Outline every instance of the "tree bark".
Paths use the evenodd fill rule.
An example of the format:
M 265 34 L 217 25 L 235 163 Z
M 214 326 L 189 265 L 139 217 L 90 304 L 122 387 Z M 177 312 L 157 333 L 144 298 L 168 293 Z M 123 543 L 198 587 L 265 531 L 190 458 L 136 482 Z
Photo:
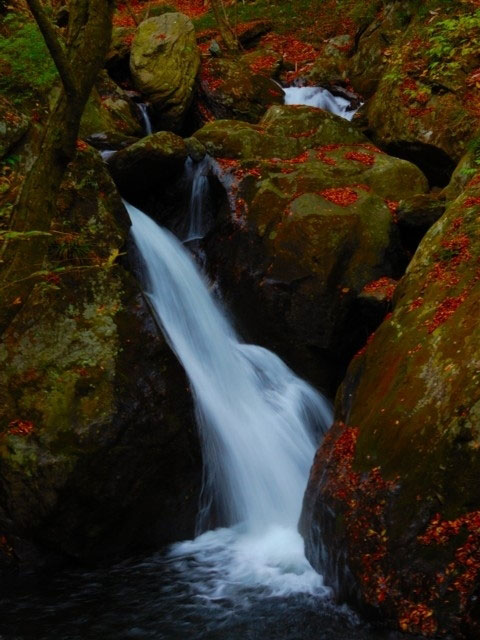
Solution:
M 215 19 L 222 38 L 227 50 L 233 52 L 238 50 L 238 40 L 234 31 L 228 21 L 227 18 L 222 0 L 209 0 L 214 13 Z
M 68 164 L 73 159 L 81 117 L 97 76 L 102 67 L 110 43 L 114 1 L 110 0 L 71 0 L 68 47 L 60 40 L 53 25 L 45 23 L 48 18 L 38 0 L 26 0 L 46 42 L 62 81 L 60 92 L 44 130 L 36 160 L 25 179 L 10 229 L 15 232 L 38 231 L 48 232 L 56 212 L 56 197 Z M 0 331 L 4 330 L 25 302 L 35 283 L 34 273 L 41 270 L 48 246 L 48 237 L 36 236 L 28 239 L 7 241 L 2 257 L 4 266 L 0 275 Z

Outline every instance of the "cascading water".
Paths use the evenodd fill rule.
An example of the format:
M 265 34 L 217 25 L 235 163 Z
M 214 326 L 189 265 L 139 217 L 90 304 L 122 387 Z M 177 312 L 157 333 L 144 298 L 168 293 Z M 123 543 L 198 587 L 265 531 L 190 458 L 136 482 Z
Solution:
M 208 202 L 209 188 L 208 174 L 212 163 L 211 157 L 207 155 L 199 162 L 194 162 L 189 155 L 185 163 L 185 180 L 188 185 L 191 185 L 189 209 L 190 214 L 186 221 L 186 227 L 184 233 L 181 234 L 183 242 L 189 242 L 202 239 L 205 234 L 210 221 L 209 212 L 205 210 L 205 206 Z
M 212 598 L 237 593 L 238 586 L 261 587 L 275 595 L 291 592 L 327 593 L 320 576 L 313 571 L 303 555 L 303 543 L 296 529 L 309 470 L 319 437 L 331 423 L 330 407 L 320 394 L 299 378 L 274 354 L 261 347 L 242 344 L 212 296 L 189 254 L 175 237 L 133 206 L 126 205 L 132 221 L 132 235 L 142 263 L 142 278 L 146 294 L 168 340 L 184 367 L 190 380 L 196 404 L 197 417 L 204 446 L 205 477 L 203 515 L 207 515 L 210 509 L 230 527 L 207 532 L 192 541 L 176 544 L 170 553 L 174 558 L 196 557 L 195 588 Z
M 207 473 L 203 514 L 211 507 L 222 512 L 224 521 L 235 524 L 207 532 L 146 558 L 129 560 L 113 567 L 67 572 L 41 584 L 36 592 L 20 586 L 0 602 L 0 637 L 5 640 L 99 640 L 137 639 L 162 640 L 296 640 L 391 640 L 390 633 L 379 634 L 365 626 L 345 607 L 335 607 L 321 578 L 305 560 L 302 541 L 295 527 L 316 439 L 331 419 L 330 409 L 320 395 L 299 379 L 275 355 L 259 347 L 241 344 L 188 254 L 177 239 L 130 205 L 134 236 L 144 265 L 145 289 L 169 342 L 183 363 L 192 382 L 204 442 Z
M 144 126 L 145 135 L 148 135 L 152 134 L 153 130 L 151 122 L 148 111 L 148 105 L 144 103 L 138 103 L 138 107 L 140 111 Z
M 286 105 L 306 105 L 322 109 L 332 113 L 351 121 L 357 110 L 352 108 L 350 103 L 347 99 L 333 95 L 326 89 L 319 87 L 290 87 L 284 88 Z

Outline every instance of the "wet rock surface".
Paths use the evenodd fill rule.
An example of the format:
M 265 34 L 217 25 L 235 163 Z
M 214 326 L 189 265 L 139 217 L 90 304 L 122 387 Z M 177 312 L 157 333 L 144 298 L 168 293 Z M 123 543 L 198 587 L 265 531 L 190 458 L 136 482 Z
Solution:
M 342 596 L 369 606 L 403 630 L 426 635 L 453 633 L 455 637 L 474 638 L 478 632 L 477 578 L 480 566 L 479 511 L 478 483 L 474 480 L 479 472 L 477 409 L 479 403 L 478 328 L 476 317 L 480 294 L 478 264 L 480 249 L 476 227 L 480 202 L 477 178 L 463 192 L 425 236 L 395 294 L 393 313 L 368 341 L 364 350 L 353 360 L 337 396 L 336 424 L 317 453 L 306 494 L 301 526 L 310 560 L 324 571 Z
M 268 345 L 278 351 L 299 370 L 331 390 L 346 361 L 365 340 L 367 328 L 361 323 L 352 323 L 356 299 L 366 284 L 383 276 L 395 277 L 401 273 L 404 259 L 393 214 L 400 194 L 423 192 L 426 188 L 426 180 L 419 170 L 409 163 L 389 157 L 374 147 L 347 121 L 317 109 L 305 107 L 271 107 L 258 127 L 230 121 L 218 121 L 206 126 L 195 135 L 216 158 L 220 168 L 220 181 L 227 185 L 228 195 L 207 246 L 223 290 L 254 340 Z
M 125 244 L 129 222 L 118 195 L 96 152 L 83 150 L 66 177 L 58 199 L 59 215 L 51 228 L 50 268 L 45 271 L 26 303 L 3 335 L 0 348 L 1 374 L 0 445 L 2 507 L 0 513 L 0 570 L 3 575 L 69 559 L 88 563 L 102 561 L 171 541 L 180 529 L 185 537 L 192 535 L 200 480 L 198 450 L 186 382 L 182 371 L 160 333 L 134 279 L 117 260 Z

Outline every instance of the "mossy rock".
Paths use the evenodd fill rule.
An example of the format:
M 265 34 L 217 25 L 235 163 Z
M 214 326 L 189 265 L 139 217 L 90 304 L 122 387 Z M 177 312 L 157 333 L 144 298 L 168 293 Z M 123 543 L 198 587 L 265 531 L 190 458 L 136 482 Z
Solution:
M 445 187 L 455 166 L 465 152 L 469 141 L 478 129 L 478 110 L 479 90 L 475 81 L 478 64 L 474 47 L 468 45 L 468 41 L 475 41 L 480 33 L 479 12 L 473 12 L 463 3 L 453 3 L 441 8 L 427 1 L 424 11 L 430 10 L 430 19 L 425 21 L 424 14 L 413 6 L 405 7 L 405 3 L 395 2 L 386 8 L 378 22 L 378 29 L 372 24 L 370 37 L 367 31 L 360 40 L 358 53 L 352 58 L 350 72 L 354 87 L 369 96 L 375 91 L 367 106 L 369 126 L 374 142 L 389 152 L 414 162 L 424 171 L 433 186 Z
M 354 55 L 349 59 L 345 69 L 353 88 L 361 95 L 368 100 L 374 94 L 385 71 L 388 66 L 391 53 L 389 49 L 399 38 L 403 30 L 400 15 L 406 10 L 404 2 L 393 2 L 384 7 L 380 19 L 375 19 L 364 31 L 359 39 Z
M 193 135 L 206 146 L 208 153 L 215 157 L 247 159 L 270 158 L 289 159 L 309 149 L 324 145 L 336 143 L 368 143 L 368 139 L 350 123 L 336 115 L 312 107 L 276 105 L 269 108 L 259 123 L 255 125 L 233 120 L 219 120 L 207 124 Z
M 474 182 L 458 197 L 424 237 L 395 294 L 393 315 L 385 320 L 359 356 L 351 364 L 336 400 L 336 426 L 317 454 L 307 490 L 301 525 L 310 561 L 320 568 L 319 554 L 329 559 L 320 565 L 328 583 L 336 584 L 339 595 L 377 609 L 381 618 L 407 632 L 429 636 L 449 634 L 457 638 L 475 637 L 479 632 L 478 597 L 480 488 L 477 480 L 480 469 L 480 431 L 479 426 L 480 388 L 478 311 L 480 300 L 478 215 L 480 210 L 480 187 Z
M 135 199 L 138 194 L 151 190 L 151 185 L 167 184 L 172 178 L 181 174 L 188 154 L 187 147 L 183 139 L 171 132 L 163 131 L 147 136 L 115 154 L 109 161 L 110 169 L 116 183 L 125 197 Z
M 91 563 L 171 542 L 173 536 L 192 536 L 200 477 L 197 442 L 190 416 L 192 411 L 184 374 L 158 329 L 134 279 L 117 261 L 124 247 L 130 223 L 118 193 L 96 150 L 79 151 L 65 178 L 58 199 L 58 216 L 53 222 L 47 262 L 29 298 L 4 333 L 0 345 L 0 468 L 0 574 L 17 569 L 28 571 L 50 560 L 76 559 Z
M 263 75 L 269 78 L 277 78 L 281 69 L 283 58 L 279 53 L 272 49 L 261 47 L 245 53 L 241 58 L 241 63 L 249 68 L 251 72 Z
M 352 322 L 357 298 L 366 284 L 382 276 L 397 277 L 401 272 L 404 260 L 392 211 L 399 198 L 425 192 L 428 187 L 425 177 L 413 164 L 386 155 L 372 145 L 348 122 L 317 109 L 276 106 L 270 109 L 258 126 L 232 121 L 219 121 L 207 125 L 195 134 L 216 157 L 219 165 L 215 173 L 225 187 L 227 197 L 208 242 L 209 254 L 228 300 L 254 339 L 278 351 L 298 370 L 331 391 L 346 363 L 365 338 L 365 325 Z M 352 142 L 341 143 L 342 138 Z
M 128 136 L 141 136 L 143 131 L 138 108 L 128 95 L 105 74 L 101 74 L 85 107 L 80 126 L 79 137 L 85 138 L 93 134 L 106 131 L 118 132 Z
M 24 136 L 28 129 L 30 124 L 28 117 L 15 108 L 6 97 L 0 96 L 0 158 L 5 156 L 18 141 Z
M 195 80 L 200 64 L 200 58 L 193 25 L 189 18 L 180 13 L 167 13 L 161 16 L 149 18 L 139 25 L 132 44 L 130 62 L 130 68 L 135 86 L 148 100 L 162 128 L 176 130 L 182 126 L 185 114 L 192 101 Z
M 480 173 L 480 166 L 477 161 L 477 155 L 475 151 L 469 149 L 461 158 L 452 174 L 451 178 L 448 184 L 442 191 L 442 195 L 447 201 L 451 202 L 461 195 L 471 180 Z
M 459 161 L 465 150 L 466 143 L 474 134 L 477 124 L 458 96 L 449 92 L 424 98 L 430 90 L 421 82 L 414 81 L 410 82 L 406 79 L 396 81 L 384 76 L 380 82 L 377 92 L 368 105 L 368 120 L 376 142 L 384 147 L 400 150 L 402 146 L 422 145 L 437 149 L 451 160 L 452 165 Z M 416 101 L 414 95 L 421 96 L 420 100 L 428 99 L 422 105 Z M 387 103 L 397 105 L 396 109 L 385 109 Z M 411 152 L 415 154 L 415 146 Z
M 253 73 L 248 65 L 229 59 L 210 59 L 203 64 L 200 75 L 200 84 L 202 91 L 202 99 L 211 113 L 217 118 L 229 118 L 254 123 L 258 122 L 271 104 L 283 104 L 285 94 L 279 85 L 264 74 Z

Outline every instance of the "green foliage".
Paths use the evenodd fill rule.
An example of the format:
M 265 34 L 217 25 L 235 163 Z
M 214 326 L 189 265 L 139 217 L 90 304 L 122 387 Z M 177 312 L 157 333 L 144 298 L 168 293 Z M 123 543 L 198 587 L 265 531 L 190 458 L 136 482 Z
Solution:
M 446 70 L 447 65 L 449 72 L 457 70 L 462 66 L 460 61 L 477 54 L 478 40 L 480 36 L 480 9 L 463 15 L 453 15 L 446 19 L 438 21 L 429 27 L 428 32 L 429 47 L 426 52 L 430 69 L 439 75 Z
M 261 19 L 266 19 L 274 21 L 275 25 L 275 32 L 280 33 L 290 31 L 297 22 L 304 27 L 305 15 L 315 10 L 315 7 L 321 5 L 324 0 L 279 0 L 273 4 L 268 0 L 258 0 L 255 2 L 240 2 L 226 7 L 227 16 L 232 25 L 244 22 Z M 216 22 L 212 11 L 211 11 L 194 20 L 196 30 L 200 31 L 205 29 L 216 28 Z
M 22 240 L 29 239 L 33 237 L 46 236 L 51 236 L 51 234 L 47 232 L 31 230 L 31 231 L 22 232 L 8 231 L 0 231 L 0 239 L 17 240 Z
M 63 262 L 67 262 L 82 263 L 87 257 L 92 248 L 91 243 L 80 234 L 70 232 L 72 233 L 59 233 L 54 243 L 51 247 L 51 252 L 53 260 L 59 260 Z
M 17 104 L 29 98 L 40 97 L 48 92 L 57 79 L 57 72 L 43 39 L 35 23 L 26 21 L 13 14 L 6 16 L 2 22 L 2 35 L 0 35 L 0 90 L 10 95 L 12 100 Z

